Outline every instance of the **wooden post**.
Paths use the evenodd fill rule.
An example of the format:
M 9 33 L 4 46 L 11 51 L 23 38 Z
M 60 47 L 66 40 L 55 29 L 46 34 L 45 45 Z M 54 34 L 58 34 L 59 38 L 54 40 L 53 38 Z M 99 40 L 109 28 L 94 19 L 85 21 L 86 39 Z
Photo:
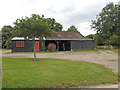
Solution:
M 65 44 L 63 42 L 63 51 L 65 51 Z
M 59 41 L 57 41 L 57 49 L 59 52 Z
M 45 42 L 46 41 L 42 40 L 42 45 L 44 51 L 45 49 Z

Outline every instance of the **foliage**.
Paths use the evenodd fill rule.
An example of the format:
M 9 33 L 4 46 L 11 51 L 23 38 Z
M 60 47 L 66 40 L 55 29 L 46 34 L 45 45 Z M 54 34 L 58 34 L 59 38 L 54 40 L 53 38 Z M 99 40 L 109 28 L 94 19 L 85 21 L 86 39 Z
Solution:
M 12 37 L 19 36 L 21 37 L 22 34 L 22 37 L 24 33 L 21 33 L 21 35 L 18 35 L 18 32 L 16 30 L 16 26 L 15 26 L 14 30 L 15 29 L 14 31 L 12 31 L 13 29 L 10 25 L 8 26 L 4 26 L 0 32 L 0 41 L 1 39 L 0 45 L 3 45 L 1 46 L 0 46 L 1 48 L 5 48 L 10 49 L 11 47 L 11 41 Z M 59 23 L 54 20 L 56 19 L 52 18 L 45 18 L 47 19 L 43 18 L 45 19 L 43 20 L 47 20 L 45 21 L 49 23 L 47 23 L 49 26 L 49 28 L 55 31 L 62 31 L 63 26 Z M 39 15 L 39 19 L 40 18 L 42 19 L 44 16 L 43 14 L 41 17 Z M 24 20 L 28 18 L 27 16 L 25 19 L 21 18 L 21 20 Z M 23 21 L 20 21 L 20 19 L 17 20 L 23 23 Z M 21 32 L 20 30 L 19 32 Z
M 1 31 L 2 31 L 2 48 L 5 48 L 10 49 L 11 48 L 11 44 L 12 32 L 13 28 L 10 26 L 4 26 Z
M 117 40 L 119 40 L 119 36 L 117 35 L 112 35 L 110 38 L 110 39 L 109 43 L 113 45 L 117 45 L 119 41 Z
M 31 14 L 33 15 L 29 18 L 27 17 L 23 18 L 23 16 L 21 19 L 17 19 L 15 23 L 14 21 L 15 26 L 14 31 L 13 33 L 17 35 L 16 36 L 22 37 L 27 38 L 25 37 L 29 38 L 33 38 L 34 37 L 42 39 L 44 37 L 50 36 L 52 33 L 54 31 L 49 28 L 51 26 L 47 23 L 46 19 L 38 15 L 34 14 Z
M 89 38 L 94 39 L 95 34 L 94 36 L 94 34 L 90 34 L 85 37 Z
M 53 29 L 55 31 L 62 31 L 63 26 L 62 26 L 60 23 L 56 22 L 54 18 L 47 18 L 48 24 L 50 24 L 50 29 Z
M 111 3 L 107 4 L 97 16 L 95 20 L 92 20 L 92 23 L 91 28 L 93 28 L 96 32 L 97 30 L 97 35 L 96 33 L 97 37 L 96 38 L 98 42 L 98 44 L 111 45 L 119 45 L 120 43 L 119 41 L 118 43 L 118 39 L 120 31 L 118 27 L 120 26 L 120 22 L 118 22 L 118 5 L 115 5 L 114 3 Z
M 98 38 L 97 35 L 98 34 L 90 34 L 85 37 L 90 38 L 94 40 L 95 47 L 96 46 L 99 44 L 101 44 L 100 40 L 96 39 Z
M 12 49 L 2 49 L 1 47 L 0 51 L 10 51 Z
M 118 75 L 113 73 L 112 70 L 107 68 L 102 65 L 97 64 L 88 62 L 80 61 L 69 60 L 59 59 L 47 59 L 49 58 L 43 59 L 37 59 L 40 61 L 34 62 L 29 60 L 33 60 L 30 58 L 3 58 L 2 63 L 3 63 L 2 66 L 3 75 L 4 75 L 2 84 L 3 88 L 57 88 L 72 87 L 76 88 L 81 86 L 90 85 L 95 85 L 107 83 L 118 83 Z
M 49 28 L 50 26 L 50 24 L 48 24 L 47 19 L 45 19 L 43 15 L 41 16 L 35 14 L 31 14 L 33 15 L 29 18 L 29 17 L 22 18 L 24 17 L 20 18 L 22 19 L 17 19 L 16 22 L 13 23 L 15 24 L 14 31 L 11 33 L 15 33 L 13 34 L 19 37 L 24 37 L 26 40 L 26 38 L 31 39 L 33 40 L 34 54 L 34 60 L 36 60 L 35 45 L 35 38 L 39 38 L 41 40 L 45 37 L 51 36 L 53 34 L 53 30 Z
M 113 46 L 109 45 L 107 46 L 96 46 L 96 48 L 102 50 L 100 49 L 104 50 L 113 49 Z
M 78 32 L 78 29 L 74 26 L 76 25 L 71 25 L 68 29 L 67 31 L 70 32 Z

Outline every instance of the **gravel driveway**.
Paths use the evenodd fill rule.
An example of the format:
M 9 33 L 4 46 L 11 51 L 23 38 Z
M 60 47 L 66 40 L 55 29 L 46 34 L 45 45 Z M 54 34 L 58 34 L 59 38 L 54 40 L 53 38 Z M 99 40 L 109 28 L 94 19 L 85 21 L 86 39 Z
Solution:
M 92 62 L 103 65 L 106 67 L 107 67 L 113 70 L 113 72 L 118 73 L 118 54 L 114 52 L 106 50 L 105 51 L 91 52 L 68 52 L 52 53 L 37 53 L 37 58 L 55 58 L 64 59 L 68 59 L 78 61 L 85 61 Z M 33 58 L 33 53 L 8 53 L 11 51 L 3 51 L 2 54 L 2 58 Z M 118 85 L 107 85 L 106 88 L 108 87 L 108 88 L 112 87 L 110 88 L 114 87 L 112 88 L 118 88 Z M 98 88 L 102 87 L 106 87 L 104 86 L 95 86 L 95 88 L 98 87 Z M 94 88 L 93 86 L 92 88 Z

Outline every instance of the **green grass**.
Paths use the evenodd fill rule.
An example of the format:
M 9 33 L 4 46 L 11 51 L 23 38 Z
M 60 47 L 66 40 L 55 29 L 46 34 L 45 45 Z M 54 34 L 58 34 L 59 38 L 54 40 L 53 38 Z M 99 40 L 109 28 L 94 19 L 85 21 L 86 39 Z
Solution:
M 3 76 L 3 84 L 2 82 L 3 88 L 50 88 L 73 87 L 78 87 L 88 85 L 93 85 L 109 83 L 118 83 L 118 75 L 114 74 L 111 70 L 111 69 L 106 68 L 102 65 L 92 63 L 81 61 L 77 61 L 58 59 L 37 59 L 40 60 L 35 62 L 31 60 L 33 59 L 27 58 L 3 58 L 2 62 Z
M 12 49 L 0 49 L 0 51 L 7 51 Z
M 74 50 L 71 52 L 97 52 L 98 50 L 99 49 L 96 49 L 92 50 Z

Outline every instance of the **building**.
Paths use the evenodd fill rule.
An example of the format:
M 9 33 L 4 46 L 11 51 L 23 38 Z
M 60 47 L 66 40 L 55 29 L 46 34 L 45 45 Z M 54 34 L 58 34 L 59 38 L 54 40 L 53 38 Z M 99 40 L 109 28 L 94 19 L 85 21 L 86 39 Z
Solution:
M 55 32 L 53 36 L 52 37 L 44 38 L 41 42 L 37 37 L 35 40 L 35 50 L 38 51 L 44 51 L 48 49 L 50 47 L 47 47 L 51 44 L 53 44 L 53 45 L 55 48 L 56 49 L 59 51 L 64 51 L 79 50 L 87 50 L 94 49 L 94 40 L 89 38 L 84 37 L 81 33 L 77 32 Z M 12 52 L 33 52 L 34 50 L 33 45 L 33 41 L 31 40 L 25 40 L 24 38 L 14 37 L 16 38 L 12 38 Z

